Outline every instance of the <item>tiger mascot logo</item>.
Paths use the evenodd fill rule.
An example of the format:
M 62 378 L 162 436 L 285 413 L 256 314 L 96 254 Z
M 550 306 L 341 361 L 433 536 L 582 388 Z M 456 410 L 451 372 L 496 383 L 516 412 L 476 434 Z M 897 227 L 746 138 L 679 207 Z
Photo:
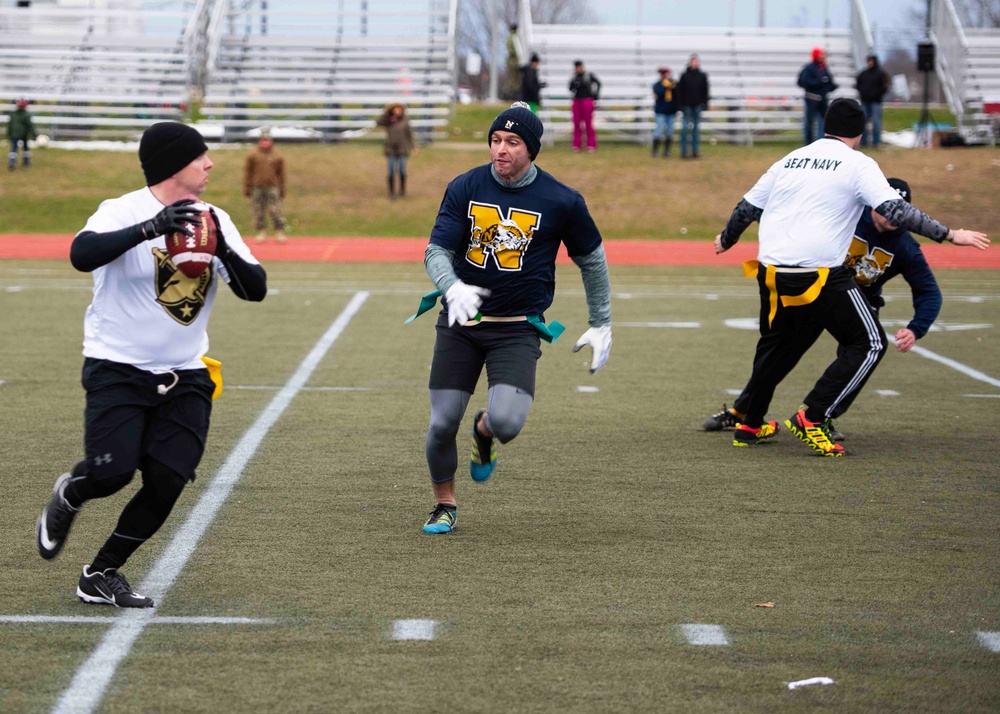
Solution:
M 844 265 L 855 270 L 855 279 L 860 286 L 866 287 L 871 285 L 880 278 L 891 265 L 894 255 L 880 248 L 871 248 L 868 243 L 855 235 L 852 240 Z
M 468 251 L 465 258 L 471 263 L 484 269 L 491 257 L 500 271 L 518 271 L 522 269 L 524 256 L 540 223 L 541 214 L 513 208 L 509 209 L 506 218 L 502 215 L 500 206 L 470 202 L 468 217 L 473 221 Z

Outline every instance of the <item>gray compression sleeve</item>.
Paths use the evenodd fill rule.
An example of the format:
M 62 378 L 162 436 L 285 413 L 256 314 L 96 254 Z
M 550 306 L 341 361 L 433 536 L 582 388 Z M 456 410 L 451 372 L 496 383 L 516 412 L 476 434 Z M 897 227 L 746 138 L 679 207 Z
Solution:
M 722 248 L 727 249 L 736 244 L 742 234 L 754 221 L 759 221 L 764 210 L 749 203 L 744 197 L 737 205 L 733 211 L 730 218 L 721 234 Z
M 425 250 L 424 263 L 426 271 L 437 288 L 444 294 L 455 283 L 460 281 L 453 267 L 454 253 L 436 244 L 429 244 Z
M 893 225 L 904 227 L 910 231 L 927 237 L 940 243 L 947 239 L 950 229 L 924 213 L 908 202 L 902 199 L 897 199 L 884 202 L 875 208 L 876 212 L 884 217 Z
M 581 271 L 589 313 L 589 324 L 592 328 L 611 324 L 610 299 L 610 282 L 606 257 L 603 245 L 599 245 L 595 250 L 584 256 L 574 256 L 573 260 Z

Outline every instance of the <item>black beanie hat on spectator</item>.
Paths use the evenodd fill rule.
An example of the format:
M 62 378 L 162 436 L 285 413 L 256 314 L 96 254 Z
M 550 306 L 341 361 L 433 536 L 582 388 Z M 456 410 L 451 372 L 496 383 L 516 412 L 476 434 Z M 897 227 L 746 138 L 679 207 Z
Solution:
M 159 122 L 149 127 L 143 134 L 140 142 L 139 157 L 147 186 L 153 186 L 173 176 L 209 149 L 198 131 L 182 123 L 176 122 Z
M 859 136 L 863 133 L 865 121 L 863 109 L 857 100 L 846 98 L 838 98 L 831 103 L 824 118 L 824 133 L 837 137 L 848 138 Z
M 488 144 L 492 144 L 492 134 L 498 130 L 513 132 L 524 140 L 531 159 L 535 159 L 540 150 L 543 127 L 542 122 L 525 102 L 514 102 L 511 107 L 503 111 L 494 119 L 488 134 Z

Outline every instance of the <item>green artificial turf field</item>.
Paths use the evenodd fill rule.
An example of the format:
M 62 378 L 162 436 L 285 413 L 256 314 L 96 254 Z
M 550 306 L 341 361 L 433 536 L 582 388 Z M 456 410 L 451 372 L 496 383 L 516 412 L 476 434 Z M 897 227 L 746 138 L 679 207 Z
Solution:
M 472 484 L 465 467 L 471 408 L 459 436 L 459 530 L 448 537 L 421 534 L 420 526 L 433 505 L 422 451 L 429 410 L 426 389 L 434 332 L 432 316 L 402 326 L 430 285 L 420 265 L 313 265 L 269 264 L 271 295 L 257 306 L 221 291 L 210 330 L 213 356 L 223 361 L 227 390 L 216 403 L 209 445 L 197 482 L 185 492 L 169 522 L 125 568 L 134 586 L 143 586 L 243 436 L 257 432 L 259 447 L 167 588 L 100 698 L 100 712 L 398 712 L 440 710 L 460 712 L 844 712 L 990 712 L 1000 708 L 1000 656 L 979 641 L 1000 630 L 998 436 L 1000 281 L 987 272 L 938 271 L 946 300 L 936 330 L 917 344 L 929 354 L 889 352 L 848 415 L 839 421 L 850 456 L 823 460 L 784 431 L 773 445 L 735 450 L 729 433 L 701 432 L 702 418 L 727 404 L 748 375 L 756 333 L 725 324 L 757 317 L 756 287 L 734 268 L 612 268 L 614 347 L 607 368 L 593 377 L 571 346 L 587 324 L 578 271 L 560 266 L 557 299 L 547 316 L 567 324 L 567 335 L 543 350 L 535 404 L 522 435 L 501 449 L 498 473 L 487 484 Z M 137 624 L 136 614 L 78 603 L 75 580 L 109 532 L 135 484 L 111 499 L 87 504 L 58 560 L 45 563 L 35 552 L 32 529 L 56 476 L 80 458 L 82 446 L 81 328 L 91 280 L 60 262 L 0 262 L 0 308 L 5 316 L 0 365 L 4 490 L 0 522 L 1 619 L 22 616 L 111 617 L 112 622 L 0 622 L 0 712 L 49 712 L 108 632 L 120 637 Z M 825 336 L 778 390 L 769 417 L 785 420 L 834 354 L 835 344 Z M 299 391 L 285 386 L 351 301 L 357 308 Z M 913 313 L 900 280 L 881 316 L 890 335 Z M 434 640 L 394 641 L 396 621 L 431 620 Z M 254 426 L 280 393 L 292 397 L 269 430 Z M 704 632 L 722 644 L 692 644 L 683 625 L 715 625 Z M 786 683 L 817 676 L 837 682 L 790 691 Z M 255 618 L 262 622 L 193 624 L 193 617 Z M 470 407 L 485 406 L 483 383 Z

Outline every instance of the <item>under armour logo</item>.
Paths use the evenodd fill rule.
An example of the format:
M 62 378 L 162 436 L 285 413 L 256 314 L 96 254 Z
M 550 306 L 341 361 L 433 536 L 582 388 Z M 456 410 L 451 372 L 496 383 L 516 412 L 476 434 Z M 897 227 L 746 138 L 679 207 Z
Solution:
M 511 120 L 508 120 L 505 125 L 505 129 L 509 130 L 514 126 L 515 122 Z
M 907 192 L 905 189 L 899 188 L 894 188 L 894 190 L 898 193 L 900 197 L 906 200 L 908 200 Z
M 113 458 L 111 453 L 107 453 L 102 456 L 98 456 L 94 458 L 94 464 L 97 466 L 108 464 L 112 462 Z

